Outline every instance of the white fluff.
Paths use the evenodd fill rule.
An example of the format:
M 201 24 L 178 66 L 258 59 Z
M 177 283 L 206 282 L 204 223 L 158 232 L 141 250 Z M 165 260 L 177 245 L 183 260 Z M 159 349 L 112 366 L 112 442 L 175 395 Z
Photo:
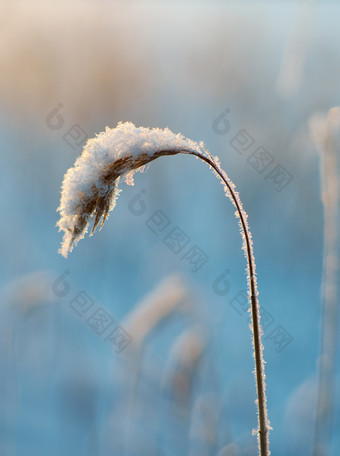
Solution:
M 179 134 L 175 134 L 168 129 L 136 127 L 133 123 L 129 122 L 124 123 L 120 122 L 115 128 L 106 127 L 106 130 L 87 142 L 80 157 L 76 161 L 73 167 L 68 170 L 63 179 L 60 207 L 56 210 L 60 211 L 60 219 L 57 224 L 59 231 L 65 232 L 60 252 L 65 258 L 71 247 L 72 232 L 76 219 L 75 209 L 84 194 L 90 196 L 92 192 L 91 187 L 95 184 L 104 194 L 107 190 L 99 180 L 102 170 L 108 165 L 120 158 L 128 156 L 136 157 L 142 153 L 152 156 L 155 152 L 166 149 L 179 150 L 187 150 L 202 153 L 201 145 Z M 132 175 L 128 173 L 128 183 L 133 185 Z M 85 231 L 76 241 L 84 237 Z

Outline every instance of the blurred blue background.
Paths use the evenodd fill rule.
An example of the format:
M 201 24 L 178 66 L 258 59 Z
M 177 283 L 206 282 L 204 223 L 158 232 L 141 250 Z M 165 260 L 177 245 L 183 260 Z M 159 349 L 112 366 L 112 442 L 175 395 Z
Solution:
M 102 230 L 81 241 L 66 261 L 58 252 L 62 236 L 55 228 L 63 175 L 81 152 L 83 141 L 120 121 L 131 121 L 140 126 L 168 128 L 197 141 L 202 140 L 211 153 L 218 156 L 241 196 L 253 236 L 263 319 L 269 417 L 273 428 L 270 436 L 272 455 L 310 454 L 314 429 L 317 364 L 319 355 L 323 237 L 323 208 L 320 193 L 319 156 L 309 134 L 308 121 L 318 111 L 325 112 L 339 103 L 339 25 L 340 7 L 336 1 L 274 2 L 156 1 L 0 2 L 0 137 L 1 147 L 0 180 L 1 222 L 0 445 L 2 455 L 220 455 L 257 455 L 256 437 L 250 432 L 257 426 L 254 366 L 244 293 L 246 287 L 245 260 L 234 210 L 214 175 L 204 164 L 185 156 L 167 157 L 153 162 L 146 174 L 136 174 L 134 188 L 121 183 L 122 192 L 115 209 Z M 124 328 L 131 343 L 120 351 L 109 336 L 116 327 Z M 174 252 L 169 241 L 175 228 L 186 242 Z M 103 309 L 107 329 L 90 322 L 97 309 Z M 330 455 L 340 454 L 340 434 L 334 430 Z M 340 429 L 339 387 L 335 401 L 334 429 Z M 266 153 L 265 163 L 253 155 L 260 149 Z M 157 228 L 157 215 L 166 222 L 162 231 Z

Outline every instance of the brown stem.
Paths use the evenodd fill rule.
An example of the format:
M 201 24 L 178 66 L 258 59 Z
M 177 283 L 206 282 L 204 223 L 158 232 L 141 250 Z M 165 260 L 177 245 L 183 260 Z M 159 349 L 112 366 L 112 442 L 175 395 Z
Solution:
M 258 303 L 255 269 L 254 256 L 250 233 L 244 215 L 241 204 L 229 182 L 221 170 L 212 159 L 198 153 L 189 152 L 183 151 L 182 153 L 196 156 L 211 166 L 221 179 L 229 191 L 230 197 L 236 208 L 238 213 L 245 241 L 249 280 L 248 284 L 250 295 L 251 314 L 252 322 L 254 351 L 255 363 L 255 371 L 257 391 L 258 421 L 259 428 L 258 433 L 259 448 L 261 456 L 270 456 L 268 433 L 269 435 L 269 427 L 267 415 L 267 411 L 265 387 L 265 376 L 261 337 L 262 333 L 260 322 L 259 301 Z

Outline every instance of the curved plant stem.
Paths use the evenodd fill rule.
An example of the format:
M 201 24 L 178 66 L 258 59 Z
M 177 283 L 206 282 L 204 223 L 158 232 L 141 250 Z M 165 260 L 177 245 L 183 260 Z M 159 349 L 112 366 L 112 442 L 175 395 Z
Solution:
M 220 165 L 217 158 L 213 157 L 201 144 L 190 142 L 188 148 L 177 146 L 184 140 L 166 131 L 166 138 L 169 143 L 169 147 L 148 151 L 149 144 L 164 142 L 164 135 L 160 135 L 159 130 L 142 129 L 145 142 L 147 137 L 149 141 L 142 144 L 146 150 L 139 153 L 132 153 L 132 149 L 136 147 L 141 148 L 141 144 L 134 138 L 142 133 L 131 123 L 118 124 L 119 137 L 118 146 L 121 141 L 121 135 L 126 136 L 127 142 L 131 133 L 133 139 L 130 143 L 130 149 L 122 157 L 114 153 L 110 156 L 107 149 L 108 143 L 113 152 L 117 146 L 117 139 L 110 140 L 111 129 L 93 139 L 85 148 L 82 155 L 64 177 L 63 188 L 59 209 L 61 216 L 58 225 L 65 233 L 60 252 L 66 257 L 76 243 L 84 236 L 90 221 L 94 218 L 92 233 L 100 222 L 102 226 L 113 208 L 118 194 L 116 185 L 122 175 L 130 174 L 162 156 L 170 156 L 180 154 L 192 155 L 208 164 L 225 186 L 225 192 L 236 208 L 236 216 L 239 220 L 243 242 L 242 248 L 246 255 L 248 275 L 247 279 L 252 327 L 255 368 L 255 375 L 257 391 L 258 425 L 258 439 L 260 456 L 270 456 L 268 435 L 270 428 L 267 413 L 263 351 L 261 340 L 262 335 L 256 278 L 256 268 L 251 233 L 248 226 L 246 213 L 243 209 L 242 204 L 234 185 Z M 99 171 L 94 164 L 94 149 L 97 154 L 103 153 L 103 162 Z M 83 182 L 85 176 L 86 186 Z
M 260 456 L 270 456 L 268 433 L 270 428 L 267 416 L 267 411 L 265 385 L 265 378 L 263 354 L 263 349 L 261 339 L 262 332 L 260 322 L 260 317 L 256 277 L 255 263 L 251 236 L 244 211 L 241 202 L 230 181 L 225 173 L 215 161 L 211 155 L 208 157 L 192 152 L 182 152 L 185 154 L 195 155 L 196 156 L 211 166 L 227 188 L 229 196 L 236 208 L 243 234 L 244 244 L 248 270 L 248 283 L 250 302 L 253 338 L 255 365 L 255 372 L 257 391 L 258 423 L 259 427 L 258 432 L 258 437 Z

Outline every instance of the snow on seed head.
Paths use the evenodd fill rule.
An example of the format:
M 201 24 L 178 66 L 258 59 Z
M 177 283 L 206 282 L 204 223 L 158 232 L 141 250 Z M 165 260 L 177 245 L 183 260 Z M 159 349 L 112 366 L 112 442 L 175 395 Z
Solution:
M 103 226 L 110 212 L 114 208 L 119 191 L 117 187 L 120 177 L 124 175 L 128 184 L 133 185 L 133 174 L 137 169 L 141 170 L 147 164 L 161 156 L 177 154 L 181 152 L 194 153 L 201 153 L 201 145 L 179 134 L 175 134 L 168 129 L 136 127 L 132 122 L 120 123 L 114 128 L 106 127 L 106 130 L 88 141 L 73 167 L 68 170 L 64 177 L 62 188 L 60 204 L 57 210 L 60 212 L 60 218 L 57 224 L 59 231 L 64 231 L 63 241 L 59 251 L 65 258 L 79 240 L 83 238 L 91 222 L 93 221 L 92 234 L 98 225 Z

